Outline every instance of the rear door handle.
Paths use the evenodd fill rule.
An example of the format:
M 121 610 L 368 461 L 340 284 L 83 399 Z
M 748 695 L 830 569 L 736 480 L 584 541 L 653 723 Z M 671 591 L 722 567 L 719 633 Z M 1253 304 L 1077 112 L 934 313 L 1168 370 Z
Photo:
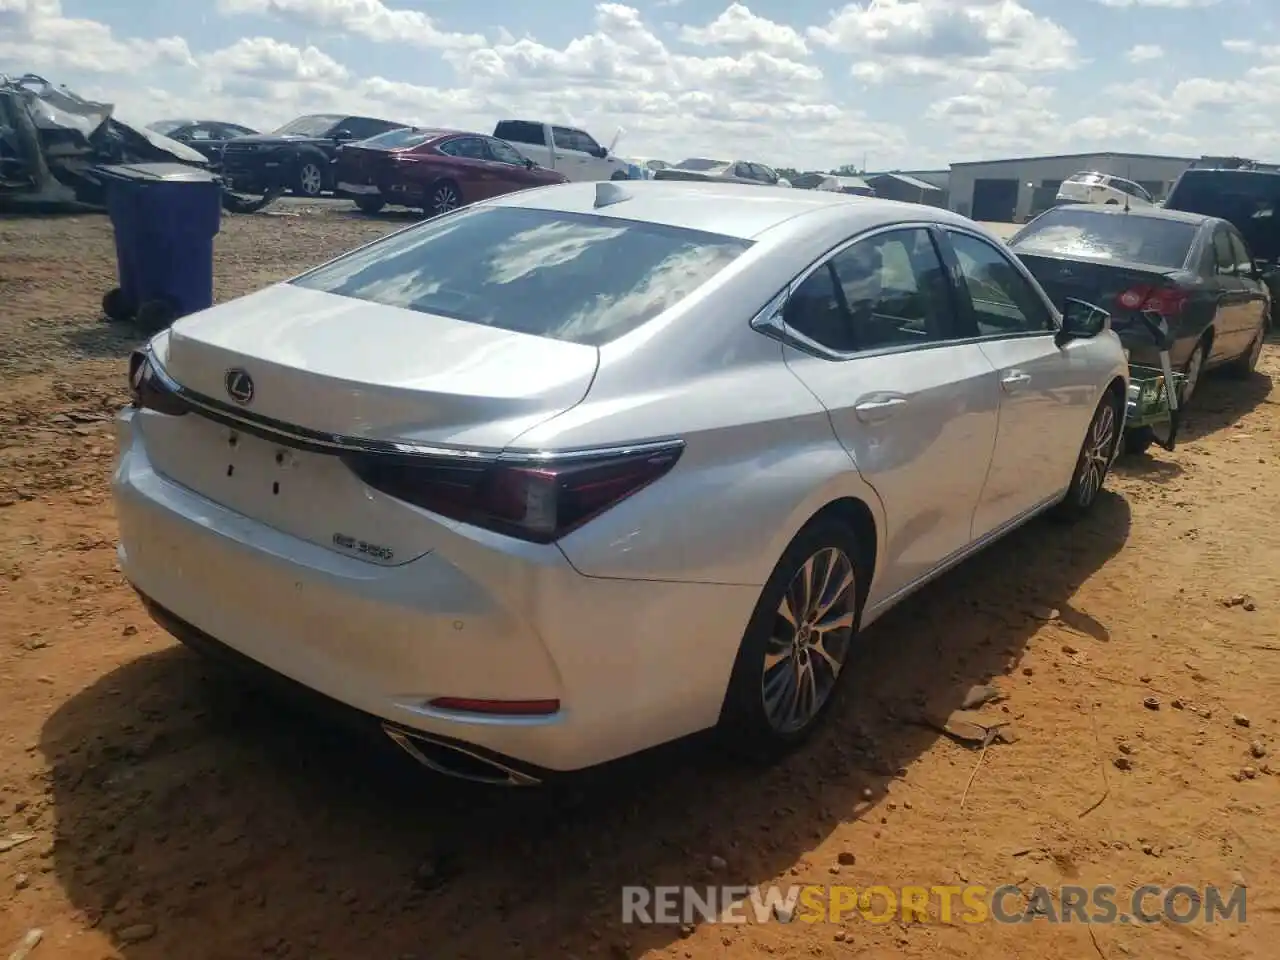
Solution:
M 1006 392 L 1014 392 L 1031 381 L 1031 377 L 1023 372 L 1014 370 L 1006 374 L 1001 380 L 1001 384 Z
M 873 394 L 855 404 L 854 410 L 859 420 L 866 423 L 876 423 L 885 421 L 894 415 L 908 403 L 907 397 L 896 394 Z

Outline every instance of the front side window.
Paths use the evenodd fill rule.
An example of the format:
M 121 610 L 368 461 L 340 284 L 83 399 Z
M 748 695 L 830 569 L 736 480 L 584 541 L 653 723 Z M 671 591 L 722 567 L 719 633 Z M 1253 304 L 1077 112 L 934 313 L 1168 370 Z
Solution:
M 582 131 L 570 128 L 554 127 L 553 132 L 554 141 L 557 148 L 575 151 L 588 154 L 598 151 L 598 146 L 592 138 Z
M 972 306 L 978 336 L 1047 333 L 1054 330 L 1052 315 L 1044 300 L 1002 252 L 986 241 L 968 234 L 948 231 Z
M 597 346 L 618 338 L 681 302 L 749 249 L 752 242 L 718 234 L 595 215 L 510 207 L 464 209 L 381 239 L 291 281 L 300 287 L 388 306 L 438 315 L 526 334 Z
M 525 158 L 508 144 L 496 139 L 489 139 L 486 144 L 493 159 L 498 162 L 512 165 L 525 166 Z

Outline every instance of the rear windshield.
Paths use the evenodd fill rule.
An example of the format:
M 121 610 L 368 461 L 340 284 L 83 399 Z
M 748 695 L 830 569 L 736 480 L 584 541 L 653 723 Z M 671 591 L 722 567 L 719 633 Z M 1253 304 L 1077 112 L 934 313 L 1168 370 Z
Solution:
M 299 287 L 580 344 L 600 345 L 625 334 L 675 305 L 741 255 L 752 244 L 740 239 L 667 226 L 591 215 L 508 207 L 480 207 L 434 219 L 359 249 L 292 281 Z
M 1183 266 L 1199 227 L 1193 224 L 1162 218 L 1089 210 L 1080 204 L 1051 208 L 1010 239 L 1011 245 L 1017 252 L 1038 253 L 1120 260 L 1171 269 Z
M 360 143 L 360 147 L 372 147 L 392 150 L 408 148 L 417 146 L 438 135 L 439 131 L 417 130 L 410 128 L 399 128 L 368 138 Z
M 680 169 L 696 171 L 706 171 L 729 166 L 729 162 L 725 161 L 700 158 L 691 158 L 683 161 L 676 165 Z

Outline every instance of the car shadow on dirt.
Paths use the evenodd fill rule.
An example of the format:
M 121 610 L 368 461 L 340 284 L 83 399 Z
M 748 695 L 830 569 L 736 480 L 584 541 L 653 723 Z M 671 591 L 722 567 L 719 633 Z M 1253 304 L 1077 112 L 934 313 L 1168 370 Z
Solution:
M 73 327 L 60 336 L 67 349 L 67 355 L 74 359 L 127 359 L 131 351 L 142 346 L 150 336 L 131 323 L 99 321 L 90 325 Z
M 1273 386 L 1269 375 L 1257 372 L 1243 379 L 1234 379 L 1214 371 L 1202 380 L 1193 402 L 1187 411 L 1179 432 L 1179 442 L 1195 440 L 1228 428 L 1262 404 L 1267 402 Z
M 51 865 L 75 906 L 110 935 L 125 957 L 337 956 L 466 958 L 599 956 L 628 957 L 676 943 L 689 928 L 620 924 L 623 885 L 758 884 L 783 876 L 840 823 L 876 815 L 890 788 L 940 736 L 911 720 L 960 709 L 971 688 L 1008 674 L 1047 615 L 1105 642 L 1107 628 L 1071 605 L 1075 590 L 1123 546 L 1131 523 L 1127 502 L 1105 491 L 1091 516 L 1074 526 L 1036 520 L 950 573 L 865 631 L 843 695 L 825 728 L 801 751 L 769 770 L 732 765 L 695 738 L 581 776 L 553 789 L 511 790 L 475 788 L 431 776 L 379 739 L 375 744 L 292 711 L 176 645 L 122 666 L 67 702 L 46 722 L 39 747 L 49 763 L 56 828 Z

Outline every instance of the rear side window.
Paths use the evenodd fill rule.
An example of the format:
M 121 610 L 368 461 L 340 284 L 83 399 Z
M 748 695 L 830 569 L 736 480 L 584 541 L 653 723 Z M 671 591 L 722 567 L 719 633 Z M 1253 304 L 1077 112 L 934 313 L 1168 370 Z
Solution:
M 591 215 L 508 207 L 473 208 L 435 219 L 357 250 L 291 281 L 300 287 L 538 336 L 598 346 L 623 335 L 679 303 L 750 248 L 750 241 L 710 233 Z
M 498 123 L 493 136 L 510 142 L 540 145 L 545 145 L 545 137 L 543 127 L 535 123 L 523 121 L 503 121 Z
M 1234 275 L 1236 271 L 1235 257 L 1226 230 L 1220 228 L 1213 234 L 1213 243 L 1215 271 L 1218 275 Z
M 816 343 L 841 353 L 917 345 L 942 339 L 947 335 L 950 317 L 948 282 L 940 259 L 926 229 L 905 229 L 882 233 L 850 245 L 798 286 L 789 300 L 783 318 L 790 327 Z
M 1241 276 L 1251 276 L 1253 272 L 1253 262 L 1252 257 L 1246 245 L 1240 236 L 1232 232 L 1228 233 L 1234 260 L 1236 264 L 1236 273 Z
M 1197 233 L 1196 224 L 1149 216 L 1090 210 L 1080 206 L 1062 206 L 1046 211 L 1011 239 L 1011 246 L 1018 252 L 1051 254 L 1121 260 L 1172 269 L 1183 265 Z

